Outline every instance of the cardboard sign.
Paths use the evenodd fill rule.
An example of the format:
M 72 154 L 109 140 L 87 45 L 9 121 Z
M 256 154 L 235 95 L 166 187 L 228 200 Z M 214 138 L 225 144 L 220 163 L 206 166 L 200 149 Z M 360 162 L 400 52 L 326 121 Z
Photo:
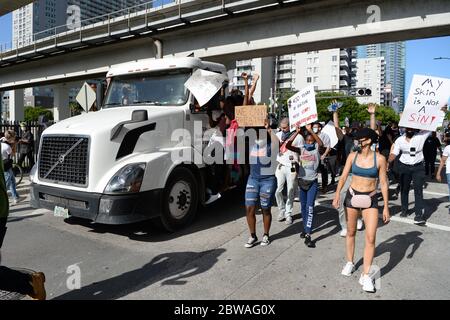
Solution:
M 249 106 L 237 106 L 235 109 L 235 118 L 238 123 L 240 127 L 264 127 L 265 123 L 267 119 L 267 105 L 251 105 Z
M 441 110 L 442 108 L 447 102 L 450 96 L 450 79 L 444 78 L 440 78 L 422 75 L 414 75 L 406 104 L 398 126 L 431 131 L 435 131 L 438 127 L 442 125 L 445 115 Z
M 194 72 L 190 78 L 186 81 L 185 86 L 194 96 L 198 102 L 200 106 L 205 105 L 221 88 L 224 81 L 228 79 L 225 75 L 199 69 Z
M 339 140 L 337 135 L 335 126 L 333 121 L 330 121 L 323 127 L 322 132 L 326 134 L 327 134 L 330 139 L 330 147 L 333 148 L 337 144 Z
M 315 94 L 313 86 L 308 86 L 300 91 L 289 99 L 288 100 L 288 107 L 290 126 L 292 131 L 296 126 L 304 126 L 313 122 L 317 121 L 318 117 L 316 103 L 315 98 Z

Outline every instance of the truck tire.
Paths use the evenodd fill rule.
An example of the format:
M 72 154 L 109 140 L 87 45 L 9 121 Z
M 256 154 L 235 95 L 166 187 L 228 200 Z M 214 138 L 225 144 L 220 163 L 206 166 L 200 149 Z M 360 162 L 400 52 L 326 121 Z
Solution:
M 171 174 L 164 189 L 162 203 L 161 223 L 164 229 L 170 232 L 173 232 L 192 222 L 196 213 L 198 205 L 198 187 L 193 173 L 187 168 L 180 167 L 175 169 Z

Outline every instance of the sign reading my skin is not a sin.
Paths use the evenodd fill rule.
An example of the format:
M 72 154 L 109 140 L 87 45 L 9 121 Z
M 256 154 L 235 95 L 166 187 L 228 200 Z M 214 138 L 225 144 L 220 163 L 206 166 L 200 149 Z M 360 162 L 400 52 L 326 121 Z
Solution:
M 407 101 L 399 123 L 399 126 L 431 131 L 435 131 L 443 122 L 445 114 L 441 111 L 442 107 L 446 104 L 450 96 L 450 79 L 434 77 L 422 75 L 414 75 L 411 85 Z

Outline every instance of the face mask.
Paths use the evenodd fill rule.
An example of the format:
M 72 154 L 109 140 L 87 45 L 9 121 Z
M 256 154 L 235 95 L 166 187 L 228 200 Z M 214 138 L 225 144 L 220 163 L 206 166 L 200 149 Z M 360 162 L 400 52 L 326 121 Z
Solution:
M 319 131 L 319 129 L 317 128 L 313 128 L 313 132 L 317 134 Z
M 307 151 L 311 151 L 315 150 L 315 144 L 309 144 L 305 143 L 304 146 Z
M 281 139 L 282 141 L 286 141 L 289 137 L 290 136 L 290 132 L 288 131 L 286 132 L 282 131 L 282 135 Z
M 413 131 L 406 131 L 406 135 L 408 138 L 412 138 L 415 134 L 415 132 Z
M 361 152 L 362 150 L 361 142 L 360 144 L 359 142 L 355 140 L 354 143 L 352 150 L 354 152 Z

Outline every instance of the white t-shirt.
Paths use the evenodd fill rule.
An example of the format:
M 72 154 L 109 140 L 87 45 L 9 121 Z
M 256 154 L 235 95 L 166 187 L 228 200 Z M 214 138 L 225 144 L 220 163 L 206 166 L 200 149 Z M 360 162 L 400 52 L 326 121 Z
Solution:
M 2 160 L 4 160 L 8 159 L 11 154 L 12 154 L 12 150 L 10 146 L 7 144 L 2 142 L 0 143 L 1 147 L 1 150 Z
M 450 145 L 447 145 L 444 149 L 443 153 L 444 154 L 442 155 L 447 157 L 446 164 L 445 163 L 446 167 L 446 174 L 450 174 Z
M 299 161 L 299 154 L 290 150 L 285 150 L 287 151 L 281 154 L 281 150 L 278 154 L 277 157 L 277 162 L 286 166 L 291 166 L 291 162 L 290 157 L 293 156 L 293 160 L 298 163 Z M 299 134 L 294 140 L 292 144 L 292 146 L 296 147 L 300 148 L 299 147 L 304 145 L 304 141 L 303 137 Z M 280 141 L 280 148 L 282 147 L 282 143 L 281 139 L 282 135 L 282 131 L 276 133 L 276 135 Z
M 412 137 L 408 143 L 406 140 L 406 135 L 401 136 L 395 141 L 394 146 L 392 153 L 398 156 L 401 152 L 400 162 L 407 165 L 413 165 L 422 162 L 424 159 L 423 150 L 424 144 L 427 138 L 431 135 L 431 131 L 421 131 Z M 415 151 L 413 150 L 415 147 Z

